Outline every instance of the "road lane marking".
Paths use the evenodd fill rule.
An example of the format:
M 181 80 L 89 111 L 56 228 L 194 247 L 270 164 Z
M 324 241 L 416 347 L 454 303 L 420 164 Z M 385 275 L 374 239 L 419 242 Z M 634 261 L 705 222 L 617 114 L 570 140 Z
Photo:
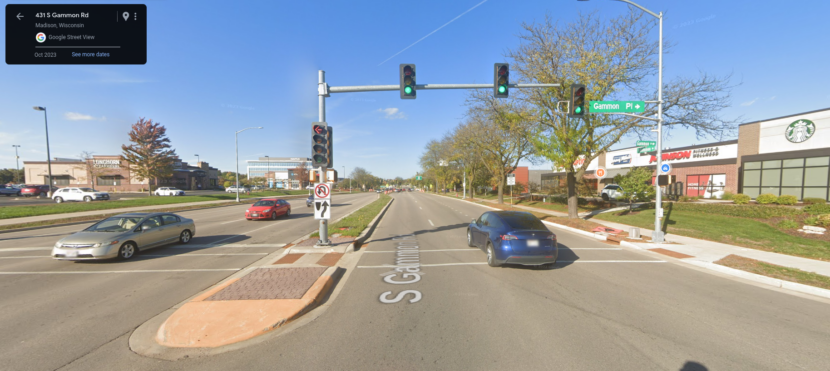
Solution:
M 268 255 L 269 253 L 217 253 L 213 254 L 199 253 L 187 253 L 183 254 L 156 254 L 158 255 L 142 254 L 136 256 L 141 257 L 178 257 L 201 256 L 257 256 Z
M 433 222 L 432 221 L 428 219 L 429 223 L 434 227 L 435 226 Z
M 418 250 L 421 252 L 435 252 L 454 251 L 476 251 L 481 252 L 481 250 L 476 248 L 469 248 L 467 249 L 447 249 L 425 250 Z M 364 251 L 364 253 L 394 253 L 397 251 Z
M 29 251 L 46 250 L 50 250 L 53 248 L 51 247 L 22 247 L 18 248 L 4 248 L 0 249 L 0 252 L 10 252 Z
M 6 257 L 0 257 L 0 259 L 13 259 L 32 258 L 48 258 L 52 256 L 46 255 L 42 255 L 40 256 L 24 256 Z
M 161 248 L 189 249 L 212 248 L 254 248 L 258 247 L 265 248 L 280 248 L 287 245 L 283 243 L 275 244 L 232 244 L 200 244 L 178 245 L 165 246 Z M 0 248 L 0 253 L 5 252 L 36 251 L 43 250 L 52 250 L 54 247 L 21 247 L 17 248 Z
M 232 236 L 216 241 L 213 242 L 213 244 L 217 244 L 223 241 L 224 241 L 242 236 L 244 236 L 262 229 L 268 228 L 273 226 L 274 225 L 283 223 L 285 221 L 280 221 L 282 222 L 273 223 L 269 223 L 269 225 L 253 230 L 245 232 L 245 234 L 240 234 Z
M 218 223 L 221 224 L 226 224 L 233 223 L 245 220 L 247 219 L 238 219 L 240 220 L 235 220 L 226 222 Z
M 422 207 L 420 207 L 418 208 L 422 210 Z
M 171 273 L 194 272 L 210 272 L 233 271 L 238 271 L 243 268 L 229 268 L 223 269 L 182 269 L 160 270 L 135 270 L 113 271 L 53 271 L 31 272 L 0 272 L 0 275 L 37 275 L 60 274 L 107 274 L 130 273 Z
M 604 260 L 594 261 L 579 260 L 575 261 L 557 261 L 556 264 L 569 263 L 666 263 L 666 261 L 655 260 L 653 261 L 639 261 L 617 260 Z M 420 264 L 420 267 L 428 267 L 451 266 L 481 265 L 489 264 L 485 262 L 471 262 L 469 263 L 451 263 L 429 264 Z M 394 265 L 381 265 L 379 266 L 357 266 L 357 268 L 385 268 L 385 269 L 398 267 Z

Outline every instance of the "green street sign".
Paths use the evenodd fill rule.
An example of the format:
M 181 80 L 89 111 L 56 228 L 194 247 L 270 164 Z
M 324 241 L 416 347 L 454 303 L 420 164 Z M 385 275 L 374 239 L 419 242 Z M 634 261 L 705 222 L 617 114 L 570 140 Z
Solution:
M 656 141 L 637 141 L 636 144 L 639 147 L 656 146 Z
M 641 147 L 638 148 L 638 153 L 642 154 L 650 152 L 656 151 L 656 144 L 655 146 Z
M 422 176 L 416 176 L 416 180 L 422 180 Z
M 625 113 L 644 112 L 645 108 L 645 104 L 644 101 L 590 101 L 589 112 L 594 113 L 602 112 L 615 113 Z

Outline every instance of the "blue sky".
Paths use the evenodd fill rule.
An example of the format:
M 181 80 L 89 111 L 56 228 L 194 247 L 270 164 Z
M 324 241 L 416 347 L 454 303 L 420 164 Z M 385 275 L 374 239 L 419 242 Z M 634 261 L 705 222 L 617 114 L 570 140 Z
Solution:
M 195 154 L 222 170 L 234 170 L 234 131 L 251 126 L 265 127 L 240 134 L 240 168 L 244 172 L 244 160 L 262 156 L 283 157 L 309 156 L 310 123 L 317 120 L 317 70 L 325 70 L 329 85 L 398 84 L 398 63 L 417 63 L 419 83 L 492 83 L 492 63 L 505 61 L 505 51 L 517 46 L 521 22 L 542 21 L 546 12 L 563 23 L 573 21 L 580 12 L 596 12 L 606 18 L 626 12 L 625 4 L 607 0 L 580 2 L 574 0 L 522 1 L 495 0 L 411 1 L 197 1 L 148 0 L 148 60 L 146 65 L 120 66 L 0 66 L 0 168 L 15 167 L 13 143 L 21 145 L 21 160 L 46 160 L 42 113 L 31 110 L 34 104 L 48 107 L 52 157 L 76 157 L 82 150 L 101 155 L 120 154 L 131 124 L 142 116 L 165 124 L 174 147 L 184 161 L 195 162 Z M 642 0 L 638 3 L 653 11 L 664 11 L 664 38 L 677 44 L 664 58 L 664 79 L 697 75 L 698 71 L 734 75 L 733 106 L 722 113 L 727 117 L 743 116 L 745 122 L 830 107 L 830 48 L 826 48 L 830 27 L 825 15 L 830 13 L 830 1 L 674 1 Z M 451 129 L 463 118 L 465 91 L 422 91 L 416 100 L 400 100 L 398 92 L 332 94 L 327 100 L 327 122 L 335 128 L 335 165 L 338 170 L 360 166 L 383 178 L 414 176 L 425 144 Z M 673 147 L 702 142 L 677 131 L 666 145 Z M 384 63 L 380 63 L 478 4 L 476 8 Z M 616 147 L 632 145 L 628 139 Z

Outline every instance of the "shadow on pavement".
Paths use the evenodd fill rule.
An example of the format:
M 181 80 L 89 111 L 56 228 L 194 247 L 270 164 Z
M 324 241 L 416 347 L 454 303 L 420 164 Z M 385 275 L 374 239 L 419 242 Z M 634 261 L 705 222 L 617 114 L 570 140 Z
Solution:
M 706 367 L 702 364 L 697 362 L 692 361 L 688 361 L 678 370 L 681 371 L 708 371 L 708 368 Z
M 439 227 L 431 229 L 414 231 L 412 234 L 417 235 L 422 234 L 439 232 L 449 230 L 458 229 L 463 227 L 467 227 L 470 223 L 458 223 L 460 224 L 448 225 Z M 393 236 L 388 238 L 378 239 L 374 239 L 370 242 L 374 242 L 389 241 L 400 236 Z

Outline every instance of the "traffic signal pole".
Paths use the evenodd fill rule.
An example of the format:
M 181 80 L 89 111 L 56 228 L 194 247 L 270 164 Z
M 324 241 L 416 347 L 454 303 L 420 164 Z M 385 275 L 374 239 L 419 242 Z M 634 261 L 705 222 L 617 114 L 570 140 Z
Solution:
M 318 116 L 319 122 L 326 122 L 325 99 L 328 94 L 323 94 L 326 90 L 327 86 L 325 82 L 325 72 L 322 70 L 318 70 L 318 90 L 320 93 L 318 94 L 319 100 Z M 330 242 L 328 238 L 327 220 L 321 218 L 319 225 L 319 236 L 320 238 L 317 244 L 319 246 L 329 246 Z M 326 171 L 327 172 L 326 166 L 319 166 L 319 182 L 325 182 Z

